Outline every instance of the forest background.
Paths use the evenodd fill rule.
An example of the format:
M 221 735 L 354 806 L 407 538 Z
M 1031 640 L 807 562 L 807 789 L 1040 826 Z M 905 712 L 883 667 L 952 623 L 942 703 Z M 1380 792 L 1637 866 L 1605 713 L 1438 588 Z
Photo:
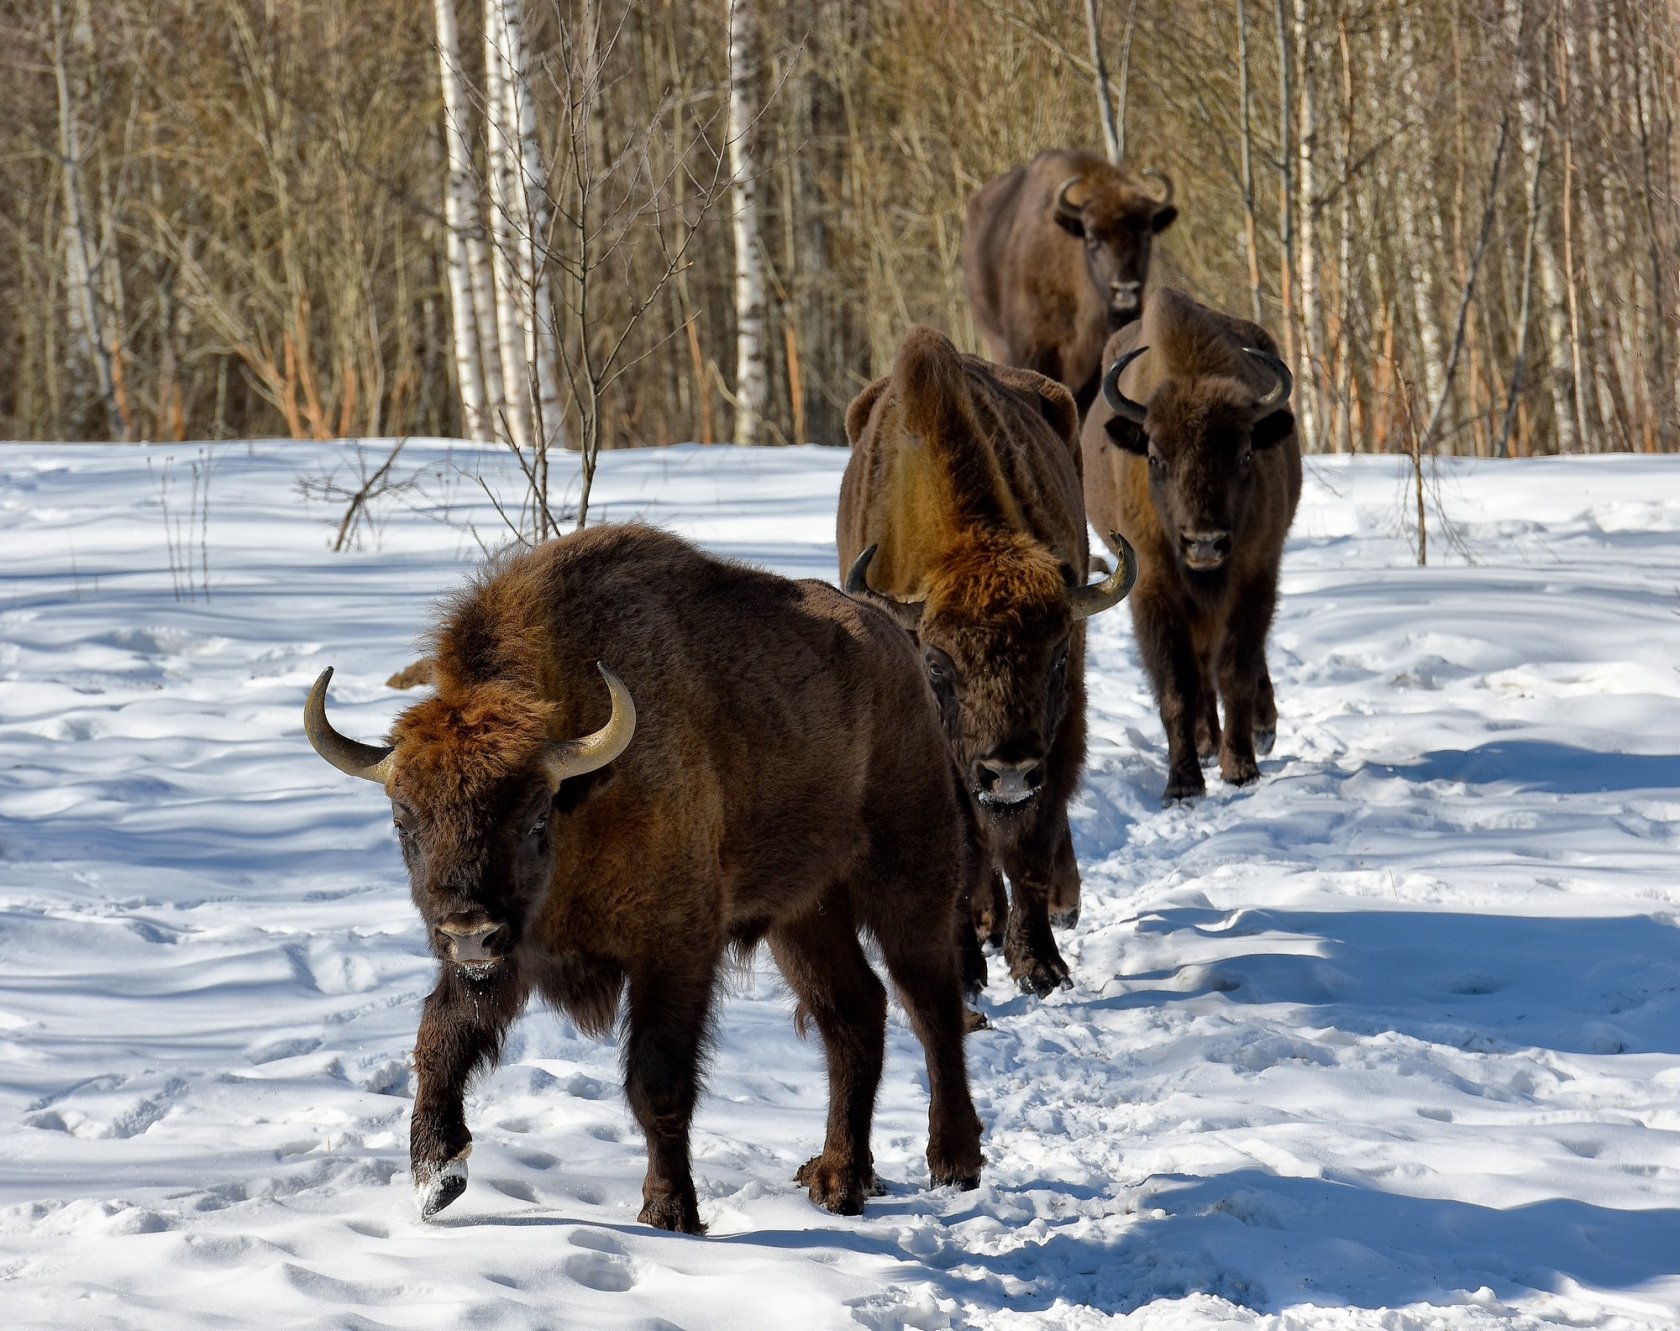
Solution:
M 925 321 L 980 349 L 959 276 L 963 207 L 986 180 L 1044 148 L 1087 144 L 1172 177 L 1180 219 L 1158 242 L 1151 278 L 1268 325 L 1297 369 L 1296 403 L 1310 449 L 1347 452 L 1415 449 L 1485 456 L 1680 448 L 1680 138 L 1680 2 L 1657 0 L 733 0 L 0 0 L 0 436 L 61 440 L 460 435 L 597 448 L 686 441 L 842 443 L 845 403 L 888 364 L 907 325 Z

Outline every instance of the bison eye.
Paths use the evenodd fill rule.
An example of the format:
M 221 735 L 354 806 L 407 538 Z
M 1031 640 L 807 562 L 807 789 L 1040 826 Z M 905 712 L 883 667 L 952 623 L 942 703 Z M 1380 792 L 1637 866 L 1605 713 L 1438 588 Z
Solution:
M 1165 465 L 1164 460 L 1157 454 L 1152 451 L 1148 454 L 1148 464 L 1151 471 L 1158 474 L 1164 471 Z
M 545 813 L 533 822 L 529 828 L 528 835 L 534 839 L 542 836 L 546 831 L 548 824 L 548 815 Z
M 1251 468 L 1253 459 L 1252 450 L 1244 452 L 1239 459 L 1239 467 L 1245 471 Z
M 955 668 L 947 655 L 937 649 L 929 649 L 924 654 L 924 663 L 930 682 L 936 690 L 947 690 L 953 687 L 955 682 Z

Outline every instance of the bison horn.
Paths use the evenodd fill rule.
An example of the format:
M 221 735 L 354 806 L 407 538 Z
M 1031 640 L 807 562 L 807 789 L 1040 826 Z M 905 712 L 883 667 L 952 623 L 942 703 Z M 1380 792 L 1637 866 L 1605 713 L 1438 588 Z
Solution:
M 1055 205 L 1058 215 L 1073 220 L 1080 220 L 1082 216 L 1082 206 L 1071 201 L 1068 196 L 1071 189 L 1082 182 L 1082 177 L 1075 175 L 1062 183 L 1056 191 Z
M 1164 208 L 1171 203 L 1174 193 L 1174 185 L 1170 176 L 1152 168 L 1144 168 L 1140 174 L 1142 178 L 1155 180 L 1160 183 L 1160 191 L 1155 198 L 1157 208 Z
M 1082 620 L 1109 609 L 1126 598 L 1138 577 L 1138 562 L 1134 549 L 1126 539 L 1117 533 L 1110 533 L 1110 540 L 1118 551 L 1119 567 L 1102 582 L 1073 589 L 1069 597 L 1074 620 Z
M 848 573 L 844 589 L 849 597 L 871 601 L 883 609 L 908 631 L 915 632 L 919 626 L 923 606 L 917 602 L 905 602 L 871 589 L 867 582 L 867 570 L 878 549 L 878 543 L 867 547 L 857 556 Z
M 304 721 L 306 734 L 314 751 L 335 768 L 347 774 L 384 785 L 391 777 L 393 748 L 367 745 L 347 738 L 335 730 L 326 717 L 325 701 L 328 684 L 334 672 L 329 666 L 320 675 L 311 689 L 305 704 Z
M 635 704 L 627 687 L 604 663 L 597 661 L 596 665 L 606 683 L 612 702 L 611 715 L 602 729 L 580 738 L 546 744 L 542 760 L 552 790 L 557 789 L 564 779 L 589 773 L 607 765 L 623 753 L 635 732 L 637 721 Z
M 1288 400 L 1292 391 L 1293 381 L 1290 371 L 1280 358 L 1269 352 L 1253 347 L 1243 347 L 1246 353 L 1257 358 L 1271 368 L 1276 378 L 1274 386 L 1254 403 L 1254 419 L 1258 420 L 1279 408 Z
M 1103 378 L 1102 391 L 1105 400 L 1114 413 L 1140 426 L 1146 424 L 1147 408 L 1125 396 L 1119 386 L 1120 376 L 1130 363 L 1147 351 L 1148 347 L 1144 345 L 1125 354 L 1113 364 Z

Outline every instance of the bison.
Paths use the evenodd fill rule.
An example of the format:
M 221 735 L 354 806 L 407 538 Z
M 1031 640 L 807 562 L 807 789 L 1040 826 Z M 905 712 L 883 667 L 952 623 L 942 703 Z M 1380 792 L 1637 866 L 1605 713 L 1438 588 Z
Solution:
M 927 328 L 914 328 L 905 339 L 891 374 L 871 384 L 850 403 L 845 423 L 853 450 L 842 481 L 836 540 L 849 591 L 879 599 L 914 636 L 957 763 L 978 803 L 991 847 L 1015 890 L 1002 940 L 1010 972 L 1024 990 L 1043 995 L 1069 978 L 1049 923 L 1051 899 L 1067 917 L 1077 911 L 1079 882 L 1066 808 L 1079 780 L 1085 750 L 1084 619 L 1124 599 L 1136 569 L 1127 557 L 1107 580 L 1087 587 L 1088 553 L 1074 403 L 1063 387 L 1031 371 L 998 367 L 958 352 L 948 339 Z
M 963 270 L 968 299 L 992 360 L 1032 370 L 1063 383 L 1072 393 L 1083 416 L 1096 396 L 1104 340 L 1140 314 L 1153 239 L 1177 217 L 1171 180 L 1159 172 L 1143 171 L 1159 185 L 1159 192 L 1148 192 L 1132 176 L 1097 153 L 1083 150 L 1047 151 L 984 185 L 968 203 L 963 234 Z
M 1200 760 L 1218 753 L 1221 775 L 1236 785 L 1258 778 L 1256 752 L 1270 752 L 1278 716 L 1264 649 L 1276 605 L 1282 549 L 1303 485 L 1301 455 L 1293 413 L 1286 407 L 1293 381 L 1270 335 L 1257 325 L 1205 307 L 1178 291 L 1165 288 L 1153 296 L 1141 321 L 1117 332 L 1108 342 L 1102 396 L 1082 427 L 1086 503 L 1094 524 L 1122 534 L 1136 550 L 1141 572 L 1131 606 L 1139 648 L 1154 689 L 1168 740 L 1166 803 L 1204 793 Z M 1225 708 L 1222 728 L 1215 708 L 1215 688 Z
M 873 937 L 926 1056 L 931 1103 L 927 1158 L 934 1185 L 975 1186 L 981 1169 L 980 1130 L 967 1083 L 956 934 L 964 876 L 986 871 L 974 813 L 948 762 L 928 758 L 943 737 L 914 652 L 889 617 L 820 582 L 796 582 L 710 557 L 678 538 L 642 526 L 611 526 L 569 536 L 492 564 L 446 613 L 431 654 L 435 692 L 398 716 L 388 745 L 368 746 L 335 733 L 324 714 L 329 668 L 310 691 L 304 719 L 312 747 L 337 769 L 382 785 L 439 974 L 418 1026 L 411 1174 L 422 1215 L 432 1217 L 464 1191 L 470 1139 L 462 1101 L 468 1078 L 497 1061 L 506 1030 L 533 991 L 592 1035 L 612 1028 L 627 989 L 622 1056 L 628 1103 L 648 1141 L 641 1221 L 668 1230 L 703 1233 L 689 1164 L 689 1133 L 725 950 L 743 954 L 763 937 L 796 999 L 799 1031 L 814 1025 L 825 1044 L 830 1100 L 824 1149 L 797 1172 L 813 1201 L 837 1213 L 856 1214 L 876 1186 L 868 1135 L 883 1058 L 886 994 L 859 945 L 859 929 Z

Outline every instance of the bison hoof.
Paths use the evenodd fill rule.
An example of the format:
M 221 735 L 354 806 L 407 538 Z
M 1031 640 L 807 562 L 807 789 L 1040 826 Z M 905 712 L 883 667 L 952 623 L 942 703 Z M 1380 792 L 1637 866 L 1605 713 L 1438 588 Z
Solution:
M 468 1171 L 464 1158 L 455 1158 L 436 1168 L 416 1167 L 413 1176 L 413 1183 L 421 1218 L 428 1220 L 447 1207 L 463 1193 L 467 1185 Z
M 1221 760 L 1221 775 L 1228 784 L 1239 786 L 1249 784 L 1259 779 L 1260 771 L 1255 761 L 1251 758 L 1233 758 L 1228 755 Z
M 1036 959 L 1031 962 L 1026 970 L 1015 976 L 1020 992 L 1043 998 L 1058 988 L 1071 989 L 1072 985 L 1068 967 L 1057 957 L 1052 961 Z
M 1273 748 L 1276 737 L 1275 729 L 1263 730 L 1255 732 L 1254 739 L 1256 753 L 1261 756 L 1269 755 Z
M 655 1228 L 671 1232 L 698 1235 L 704 1235 L 706 1228 L 699 1219 L 696 1201 L 691 1197 L 665 1195 L 647 1199 L 638 1215 L 638 1221 Z
M 1177 802 L 1199 798 L 1205 794 L 1206 788 L 1205 781 L 1199 768 L 1195 768 L 1187 772 L 1174 774 L 1170 778 L 1162 800 L 1163 807 L 1168 807 Z
M 963 1012 L 963 1030 L 965 1035 L 979 1031 L 992 1029 L 992 1025 L 985 1014 L 972 1007 L 965 1006 Z
M 1077 904 L 1069 908 L 1060 911 L 1052 910 L 1049 916 L 1052 925 L 1059 928 L 1070 929 L 1076 926 L 1080 917 L 1080 908 Z
M 862 1213 L 865 1195 L 879 1195 L 883 1192 L 872 1171 L 861 1170 L 855 1165 L 838 1165 L 830 1163 L 825 1155 L 819 1155 L 806 1162 L 796 1173 L 795 1181 L 806 1186 L 812 1203 L 836 1214 L 855 1215 Z
M 930 1147 L 928 1154 L 931 1182 L 934 1187 L 953 1186 L 961 1190 L 972 1190 L 978 1187 L 983 1163 L 977 1139 L 973 1146 L 953 1158 L 936 1152 Z

